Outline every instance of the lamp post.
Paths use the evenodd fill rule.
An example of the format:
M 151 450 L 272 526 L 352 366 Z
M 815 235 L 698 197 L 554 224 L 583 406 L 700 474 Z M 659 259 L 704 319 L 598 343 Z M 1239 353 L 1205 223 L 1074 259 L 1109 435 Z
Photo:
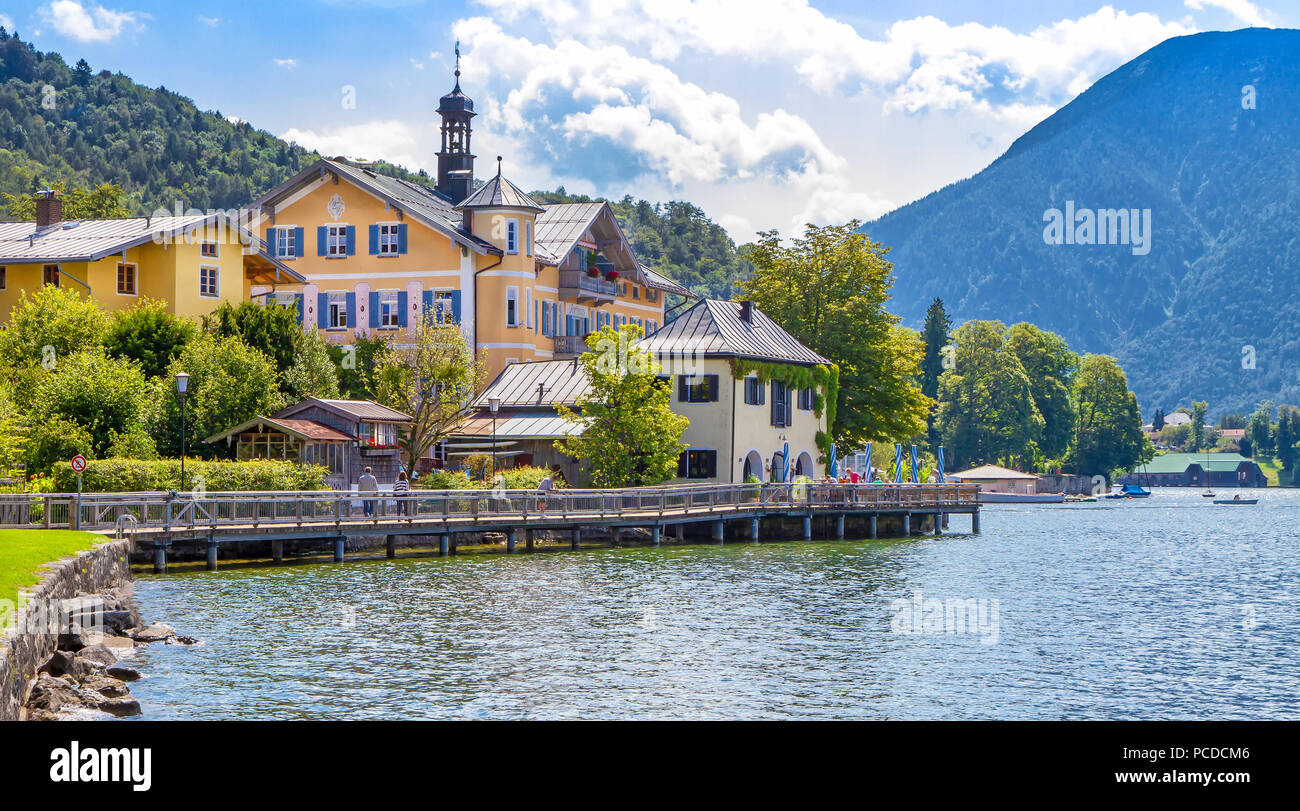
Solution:
M 180 491 L 185 492 L 185 479 L 184 475 L 186 447 L 186 403 L 189 379 L 189 375 L 183 372 L 178 372 L 175 378 L 177 391 L 180 401 L 181 425 L 181 451 L 180 474 Z
M 496 437 L 496 417 L 500 407 L 501 401 L 501 397 L 489 397 L 489 404 L 492 417 L 492 435 L 491 458 L 491 479 L 495 482 Z

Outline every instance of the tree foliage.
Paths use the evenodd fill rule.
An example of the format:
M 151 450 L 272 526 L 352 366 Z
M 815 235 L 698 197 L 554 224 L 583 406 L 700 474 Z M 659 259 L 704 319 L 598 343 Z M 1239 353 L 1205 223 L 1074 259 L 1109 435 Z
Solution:
M 59 181 L 51 184 L 51 188 L 59 192 L 62 218 L 66 220 L 96 218 L 117 218 L 130 216 L 131 212 L 123 202 L 123 189 L 115 183 L 101 183 L 90 189 L 78 186 L 68 191 L 66 182 Z M 3 194 L 10 218 L 22 220 L 33 220 L 36 216 L 37 193 L 13 194 L 7 192 Z
M 659 364 L 650 353 L 635 346 L 643 334 L 641 327 L 630 323 L 617 330 L 608 325 L 586 337 L 588 349 L 579 359 L 590 382 L 590 390 L 577 401 L 575 410 L 559 405 L 556 411 L 579 430 L 555 444 L 558 450 L 585 463 L 588 476 L 596 487 L 621 487 L 659 484 L 674 477 L 684 445 L 680 439 L 690 421 L 672 412 L 670 405 L 670 388 L 657 379 Z
M 839 391 L 831 437 L 842 447 L 861 447 L 869 440 L 905 439 L 923 431 L 930 402 L 918 384 L 925 347 L 919 335 L 898 325 L 899 319 L 885 310 L 892 281 L 892 267 L 885 257 L 887 249 L 857 231 L 858 221 L 841 226 L 807 226 L 802 237 L 785 244 L 777 231 L 763 232 L 748 254 L 755 267 L 753 276 L 741 284 L 741 293 L 754 301 L 761 310 L 798 340 L 835 363 L 839 370 Z
M 57 418 L 67 419 L 82 426 L 89 432 L 92 442 L 90 453 L 95 456 L 104 456 L 115 435 L 127 434 L 140 426 L 145 413 L 147 390 L 145 375 L 134 361 L 111 357 L 98 350 L 87 350 L 74 353 L 62 359 L 53 370 L 42 376 L 36 388 L 32 403 L 31 418 L 38 425 Z
M 197 334 L 197 326 L 191 319 L 169 313 L 165 302 L 145 297 L 131 308 L 116 311 L 104 334 L 104 346 L 109 355 L 137 361 L 147 377 L 157 377 L 165 373 L 171 363 Z
M 202 318 L 203 329 L 219 337 L 239 337 L 246 344 L 259 349 L 272 358 L 278 372 L 282 374 L 294 365 L 299 343 L 304 334 L 297 321 L 296 311 L 289 307 L 245 301 L 236 306 L 224 300 L 217 309 Z
M 1085 355 L 1081 361 L 1072 392 L 1077 413 L 1075 445 L 1071 453 L 1074 472 L 1086 475 L 1109 475 L 1116 471 L 1127 471 L 1152 458 L 1155 453 L 1150 441 L 1141 429 L 1141 417 L 1136 397 L 1129 389 L 1125 374 L 1113 357 L 1103 355 Z
M 1008 348 L 1018 358 L 1029 380 L 1033 402 L 1043 419 L 1043 429 L 1036 443 L 1044 457 L 1055 459 L 1065 453 L 1072 439 L 1075 416 L 1069 393 L 1069 388 L 1079 363 L 1078 355 L 1070 351 L 1064 339 L 1053 333 L 1042 330 L 1034 325 L 1022 322 L 1011 326 L 1007 331 Z
M 331 356 L 331 346 L 316 330 L 302 334 L 298 341 L 292 366 L 284 372 L 284 391 L 288 400 L 298 401 L 311 397 L 334 399 L 340 396 L 339 371 Z
M 44 363 L 46 367 L 57 365 L 59 359 L 80 351 L 100 348 L 109 324 L 108 316 L 95 302 L 72 289 L 45 285 L 35 290 L 24 292 L 11 313 L 7 327 L 0 334 L 0 354 L 11 364 L 30 362 Z

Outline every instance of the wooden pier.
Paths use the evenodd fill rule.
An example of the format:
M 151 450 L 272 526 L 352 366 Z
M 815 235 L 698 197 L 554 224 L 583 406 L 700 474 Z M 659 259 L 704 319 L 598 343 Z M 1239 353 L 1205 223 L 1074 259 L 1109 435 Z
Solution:
M 132 538 L 136 552 L 151 554 L 156 572 L 165 570 L 169 549 L 180 548 L 202 553 L 209 568 L 216 568 L 221 545 L 259 541 L 269 543 L 272 559 L 282 560 L 285 541 L 324 543 L 341 562 L 349 535 L 385 535 L 387 556 L 395 556 L 395 538 L 410 535 L 437 536 L 440 555 L 454 554 L 457 537 L 469 533 L 499 532 L 506 536 L 506 552 L 515 552 L 521 538 L 531 551 L 536 533 L 568 534 L 575 550 L 585 530 L 605 530 L 616 540 L 621 529 L 645 528 L 656 545 L 670 527 L 682 538 L 688 528 L 697 533 L 702 524 L 707 538 L 723 543 L 731 527 L 731 536 L 760 541 L 764 520 L 800 520 L 803 540 L 814 538 L 814 518 L 824 527 L 822 537 L 844 539 L 846 519 L 865 520 L 867 537 L 875 538 L 880 517 L 899 519 L 903 536 L 919 531 L 923 518 L 932 518 L 934 533 L 940 533 L 949 514 L 970 514 L 972 532 L 979 532 L 978 486 L 959 484 L 736 484 L 676 485 L 624 489 L 539 491 L 499 490 L 413 491 L 406 495 L 376 494 L 368 500 L 356 492 L 166 493 L 0 496 L 0 527 L 69 528 Z

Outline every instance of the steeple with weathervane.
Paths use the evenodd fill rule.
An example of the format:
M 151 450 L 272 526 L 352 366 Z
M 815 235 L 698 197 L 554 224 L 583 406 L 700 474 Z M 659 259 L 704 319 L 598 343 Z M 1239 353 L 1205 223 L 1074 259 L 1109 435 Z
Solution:
M 442 120 L 441 129 L 441 148 L 438 153 L 436 189 L 448 197 L 456 205 L 468 196 L 473 187 L 473 169 L 474 155 L 470 152 L 471 120 L 475 115 L 473 101 L 462 92 L 459 84 L 460 72 L 459 64 L 460 56 L 458 40 L 455 47 L 456 60 L 454 89 L 439 100 L 438 112 Z

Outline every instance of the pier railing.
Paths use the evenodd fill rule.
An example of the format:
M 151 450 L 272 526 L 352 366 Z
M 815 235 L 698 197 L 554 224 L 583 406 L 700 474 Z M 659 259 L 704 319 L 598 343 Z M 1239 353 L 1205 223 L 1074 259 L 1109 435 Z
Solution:
M 38 494 L 0 495 L 0 527 L 68 528 L 106 532 L 128 523 L 137 531 L 197 530 L 270 525 L 317 525 L 356 526 L 382 522 L 472 523 L 529 519 L 641 521 L 754 512 L 851 512 L 898 511 L 939 512 L 977 508 L 978 486 L 961 484 L 753 484 L 678 485 L 602 490 L 416 490 L 399 496 L 389 492 L 367 494 L 349 491 Z

